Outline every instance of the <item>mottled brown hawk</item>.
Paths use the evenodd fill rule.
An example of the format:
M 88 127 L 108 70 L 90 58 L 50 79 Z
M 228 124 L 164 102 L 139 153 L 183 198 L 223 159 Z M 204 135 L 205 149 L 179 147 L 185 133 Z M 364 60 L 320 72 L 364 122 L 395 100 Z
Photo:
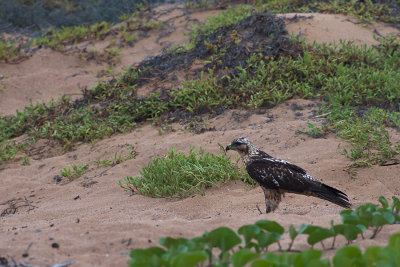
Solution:
M 275 158 L 257 148 L 245 137 L 240 137 L 233 140 L 231 144 L 226 147 L 226 151 L 230 150 L 234 150 L 239 153 L 243 161 L 245 167 L 250 177 L 256 181 L 260 185 L 264 192 L 266 205 L 266 212 L 268 213 L 275 210 L 278 206 L 284 193 L 293 193 L 317 197 L 331 202 L 345 208 L 350 208 L 351 205 L 346 194 L 334 188 L 320 182 L 315 179 L 300 167 L 284 160 Z

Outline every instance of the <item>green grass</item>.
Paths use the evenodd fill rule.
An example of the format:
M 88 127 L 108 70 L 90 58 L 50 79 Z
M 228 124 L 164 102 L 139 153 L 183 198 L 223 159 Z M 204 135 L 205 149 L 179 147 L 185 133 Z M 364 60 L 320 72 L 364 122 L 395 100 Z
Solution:
M 204 24 L 195 24 L 191 27 L 191 31 L 189 34 L 192 38 L 192 40 L 196 41 L 197 36 L 204 34 L 209 34 L 218 28 L 234 24 L 250 16 L 252 12 L 256 10 L 255 7 L 248 5 L 240 5 L 235 7 L 228 6 L 227 10 L 216 16 L 211 17 L 207 18 Z
M 129 15 L 124 14 L 120 16 L 121 21 L 121 26 L 114 29 L 114 25 L 107 22 L 102 22 L 91 25 L 83 25 L 64 27 L 59 29 L 51 28 L 44 30 L 42 35 L 38 38 L 28 38 L 25 40 L 17 41 L 5 39 L 0 36 L 0 61 L 10 62 L 31 55 L 27 53 L 23 49 L 31 49 L 40 46 L 45 46 L 60 51 L 64 51 L 67 46 L 75 45 L 84 41 L 97 40 L 102 40 L 109 36 L 116 36 L 120 35 L 120 44 L 127 44 L 132 45 L 136 38 L 134 31 L 141 30 L 147 31 L 152 29 L 156 29 L 164 26 L 164 22 L 160 22 L 147 18 L 140 17 L 146 10 L 143 5 L 139 10 Z M 103 51 L 96 51 L 97 56 L 93 55 L 96 60 L 105 58 L 116 57 L 120 56 L 118 49 L 109 48 Z
M 196 149 L 192 147 L 188 155 L 183 152 L 177 152 L 173 147 L 164 158 L 153 158 L 151 162 L 140 171 L 140 175 L 135 177 L 126 177 L 123 182 L 119 180 L 118 184 L 127 191 L 133 192 L 138 192 L 141 194 L 152 197 L 167 197 L 184 198 L 196 193 L 204 195 L 205 189 L 221 182 L 240 179 L 251 182 L 251 178 L 245 173 L 239 170 L 236 164 L 232 163 L 226 155 L 222 146 L 220 146 L 222 155 L 215 155 L 211 153 L 206 153 L 200 148 Z
M 290 0 L 268 0 L 266 1 L 258 1 L 258 8 L 266 9 L 274 13 L 283 13 L 300 12 L 307 13 L 314 12 L 327 13 L 340 14 L 354 16 L 363 21 L 368 22 L 380 21 L 388 23 L 395 23 L 399 22 L 399 16 L 398 18 L 389 5 L 374 3 L 370 0 L 363 1 L 351 0 L 316 1 Z
M 7 39 L 4 35 L 0 34 L 0 62 L 3 62 L 13 64 L 17 64 L 29 58 L 33 53 L 30 48 L 33 44 L 32 43 L 32 39 L 28 38 L 25 36 L 8 37 Z M 5 89 L 0 86 L 0 91 Z
M 397 87 L 400 80 L 398 68 L 400 64 L 400 42 L 397 38 L 380 39 L 381 45 L 375 48 L 359 47 L 347 42 L 335 45 L 317 44 L 309 44 L 293 39 L 291 47 L 300 51 L 296 54 L 283 54 L 276 56 L 267 56 L 259 50 L 253 50 L 246 62 L 231 69 L 219 70 L 206 70 L 198 78 L 183 82 L 182 87 L 162 93 L 154 93 L 146 98 L 136 98 L 136 91 L 143 76 L 151 72 L 151 68 L 130 68 L 120 77 L 110 82 L 102 82 L 84 93 L 86 99 L 74 102 L 65 97 L 47 104 L 39 104 L 28 107 L 14 115 L 1 118 L 0 125 L 1 159 L 6 161 L 14 157 L 19 149 L 10 139 L 26 133 L 34 139 L 43 138 L 59 140 L 66 149 L 82 142 L 90 142 L 112 134 L 130 131 L 138 122 L 157 119 L 166 114 L 177 111 L 188 112 L 194 116 L 206 110 L 213 110 L 220 107 L 229 108 L 242 107 L 252 109 L 274 106 L 294 97 L 321 99 L 324 103 L 321 113 L 328 113 L 323 134 L 333 132 L 348 141 L 350 145 L 343 152 L 359 166 L 368 166 L 394 160 L 400 152 L 399 145 L 391 141 L 386 127 L 400 127 L 400 109 L 399 105 L 400 93 Z M 227 25 L 251 14 L 252 7 L 242 6 L 235 9 L 231 8 L 217 18 L 210 19 L 206 25 L 196 29 L 193 38 L 199 40 L 201 35 L 206 36 L 218 30 L 226 29 Z M 205 61 L 218 64 L 229 55 L 225 47 L 221 47 L 217 44 L 205 44 L 210 47 L 209 54 Z M 232 39 L 226 45 L 237 45 L 237 33 L 235 29 L 227 35 Z M 310 128 L 308 134 L 318 134 L 319 128 Z M 193 42 L 194 48 L 205 43 Z
M 305 134 L 314 138 L 320 138 L 325 136 L 329 130 L 326 124 L 322 124 L 321 127 L 319 127 L 312 123 L 308 122 L 307 121 L 308 130 L 306 131 L 298 131 L 298 133 L 300 133 Z
M 93 25 L 83 26 L 62 27 L 60 30 L 52 29 L 47 30 L 47 33 L 42 35 L 42 36 L 34 41 L 34 45 L 43 45 L 55 49 L 60 50 L 64 49 L 66 45 L 73 45 L 83 41 L 90 40 L 98 40 L 103 39 L 110 33 L 111 29 L 111 25 L 106 22 L 101 22 Z
M 250 15 L 253 11 L 267 10 L 274 13 L 301 12 L 320 12 L 350 15 L 356 16 L 361 20 L 368 22 L 379 21 L 391 23 L 395 23 L 399 22 L 399 17 L 396 17 L 391 8 L 387 5 L 377 4 L 369 0 L 363 2 L 354 0 L 348 1 L 344 0 L 326 1 L 302 1 L 298 0 L 294 1 L 284 0 L 271 0 L 267 1 L 258 1 L 254 6 L 246 5 L 240 5 L 234 8 L 230 7 L 222 14 L 215 17 L 208 18 L 205 24 L 197 24 L 193 26 L 190 34 L 192 41 L 184 47 L 187 49 L 192 49 L 198 35 L 209 33 L 221 26 L 230 25 L 239 21 Z M 146 9 L 144 6 L 139 6 L 139 10 L 129 15 L 123 13 L 119 18 L 122 22 L 122 26 L 115 31 L 112 29 L 113 25 L 107 22 L 102 22 L 91 25 L 84 25 L 68 27 L 63 27 L 60 29 L 47 29 L 41 37 L 33 40 L 28 40 L 22 45 L 27 47 L 32 46 L 43 45 L 58 50 L 64 50 L 66 46 L 76 44 L 83 41 L 103 39 L 110 35 L 122 34 L 121 42 L 132 44 L 136 38 L 133 31 L 140 29 L 146 30 L 163 27 L 165 23 L 140 17 Z M 21 47 L 21 42 L 6 40 L 0 38 L 0 60 L 8 61 L 26 56 Z M 198 5 L 205 7 L 210 5 L 209 1 L 204 1 Z
M 368 22 L 380 21 L 388 23 L 395 23 L 399 22 L 399 18 L 393 10 L 396 4 L 395 2 L 391 7 L 387 2 L 386 4 L 376 3 L 370 0 L 363 1 L 353 0 L 337 0 L 329 1 L 313 0 L 309 1 L 299 0 L 257 0 L 254 6 L 257 10 L 267 10 L 273 13 L 290 13 L 294 12 L 307 13 L 314 12 L 340 14 L 354 16 L 363 21 Z M 189 1 L 185 4 L 188 8 L 199 9 L 205 9 L 203 8 L 211 9 L 217 7 L 225 2 L 227 4 L 232 4 L 228 1 L 219 1 L 208 0 L 204 1 Z M 242 16 L 245 12 L 236 14 L 240 20 Z M 221 18 L 228 23 L 231 18 L 225 19 Z

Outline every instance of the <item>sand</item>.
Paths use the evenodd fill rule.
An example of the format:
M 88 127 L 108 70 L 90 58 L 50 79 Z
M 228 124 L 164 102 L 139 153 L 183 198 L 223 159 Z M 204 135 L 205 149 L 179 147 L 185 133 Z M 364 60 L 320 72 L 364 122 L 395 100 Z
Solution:
M 218 142 L 226 146 L 234 137 L 247 136 L 256 145 L 272 155 L 292 162 L 303 167 L 316 178 L 347 193 L 354 206 L 368 202 L 376 203 L 379 196 L 400 196 L 400 186 L 398 182 L 400 165 L 373 167 L 359 170 L 356 179 L 351 179 L 345 169 L 352 163 L 342 153 L 344 147 L 349 147 L 348 143 L 330 133 L 326 138 L 316 139 L 295 132 L 306 129 L 306 122 L 321 123 L 324 119 L 313 117 L 313 110 L 318 110 L 318 101 L 293 99 L 262 114 L 248 114 L 242 110 L 227 111 L 210 120 L 210 126 L 216 129 L 196 135 L 184 129 L 183 125 L 173 124 L 171 130 L 163 130 L 149 123 L 142 124 L 130 133 L 116 135 L 91 144 L 84 144 L 67 153 L 60 153 L 49 141 L 40 140 L 36 146 L 46 152 L 31 157 L 29 166 L 21 166 L 21 156 L 0 169 L 0 212 L 13 203 L 21 206 L 16 213 L 0 217 L 0 256 L 35 265 L 45 266 L 66 261 L 74 261 L 73 266 L 124 266 L 128 258 L 127 254 L 131 249 L 156 245 L 158 238 L 167 236 L 191 238 L 220 226 L 226 226 L 236 229 L 245 224 L 250 224 L 262 219 L 275 220 L 287 228 L 292 223 L 297 227 L 303 223 L 328 227 L 330 220 L 340 222 L 339 207 L 316 198 L 287 194 L 276 212 L 268 214 L 260 214 L 256 206 L 265 207 L 261 188 L 251 188 L 239 181 L 231 181 L 207 190 L 205 195 L 196 195 L 185 199 L 151 198 L 136 194 L 132 195 L 122 190 L 116 183 L 125 177 L 138 175 L 140 169 L 154 157 L 162 157 L 174 146 L 179 150 L 187 151 L 191 145 L 200 146 L 213 153 L 219 153 Z M 67 54 L 41 48 L 31 59 L 15 65 L 0 64 L 0 72 L 4 77 L 0 82 L 5 87 L 0 92 L 0 113 L 11 114 L 32 102 L 46 102 L 65 94 L 79 97 L 81 87 L 90 86 L 98 82 L 97 71 L 105 68 L 105 64 L 82 60 L 75 54 Z M 339 15 L 317 14 L 298 14 L 305 17 L 288 23 L 287 28 L 290 34 L 303 36 L 310 42 L 338 42 L 342 40 L 352 40 L 357 44 L 370 46 L 378 44 L 372 37 L 375 30 L 383 35 L 400 34 L 398 30 L 383 24 L 363 24 L 352 18 Z M 148 56 L 160 54 L 163 48 L 187 41 L 189 37 L 183 33 L 188 30 L 187 19 L 180 8 L 168 13 L 159 8 L 159 19 L 170 22 L 171 34 L 159 39 L 159 32 L 153 30 L 132 47 L 122 48 L 123 58 L 116 66 L 116 70 L 139 62 Z M 54 179 L 64 167 L 71 167 L 72 163 L 81 164 L 88 163 L 92 166 L 83 176 L 69 183 L 56 183 Z M 113 167 L 96 168 L 95 160 L 109 159 L 116 154 L 128 154 L 128 145 L 135 147 L 136 157 Z M 385 226 L 375 240 L 358 240 L 354 243 L 362 247 L 372 245 L 386 245 L 389 235 L 399 231 L 399 226 Z M 202 22 L 219 11 L 205 11 L 191 14 L 191 18 Z M 309 248 L 302 236 L 295 244 L 295 249 Z M 395 141 L 400 141 L 400 132 L 390 131 L 390 137 Z M 338 247 L 345 245 L 345 240 L 339 239 Z M 284 248 L 289 241 L 286 235 L 283 240 Z M 333 255 L 331 250 L 325 256 Z M 234 159 L 237 155 L 229 152 Z

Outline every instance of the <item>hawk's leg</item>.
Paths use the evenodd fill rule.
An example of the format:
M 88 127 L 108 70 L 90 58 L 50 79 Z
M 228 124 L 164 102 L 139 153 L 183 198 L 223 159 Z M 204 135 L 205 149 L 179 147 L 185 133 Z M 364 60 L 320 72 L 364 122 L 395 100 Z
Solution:
M 264 192 L 266 205 L 266 213 L 268 213 L 274 211 L 278 206 L 280 202 L 282 197 L 282 193 L 278 192 L 280 191 L 278 190 L 267 189 L 263 187 L 262 188 Z

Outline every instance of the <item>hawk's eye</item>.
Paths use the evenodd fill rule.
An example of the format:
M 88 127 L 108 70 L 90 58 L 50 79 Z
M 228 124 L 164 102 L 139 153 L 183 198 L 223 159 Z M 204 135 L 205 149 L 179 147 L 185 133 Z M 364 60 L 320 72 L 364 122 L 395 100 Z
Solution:
M 236 147 L 241 145 L 241 143 L 237 141 L 235 141 L 232 143 L 233 144 L 231 145 Z

